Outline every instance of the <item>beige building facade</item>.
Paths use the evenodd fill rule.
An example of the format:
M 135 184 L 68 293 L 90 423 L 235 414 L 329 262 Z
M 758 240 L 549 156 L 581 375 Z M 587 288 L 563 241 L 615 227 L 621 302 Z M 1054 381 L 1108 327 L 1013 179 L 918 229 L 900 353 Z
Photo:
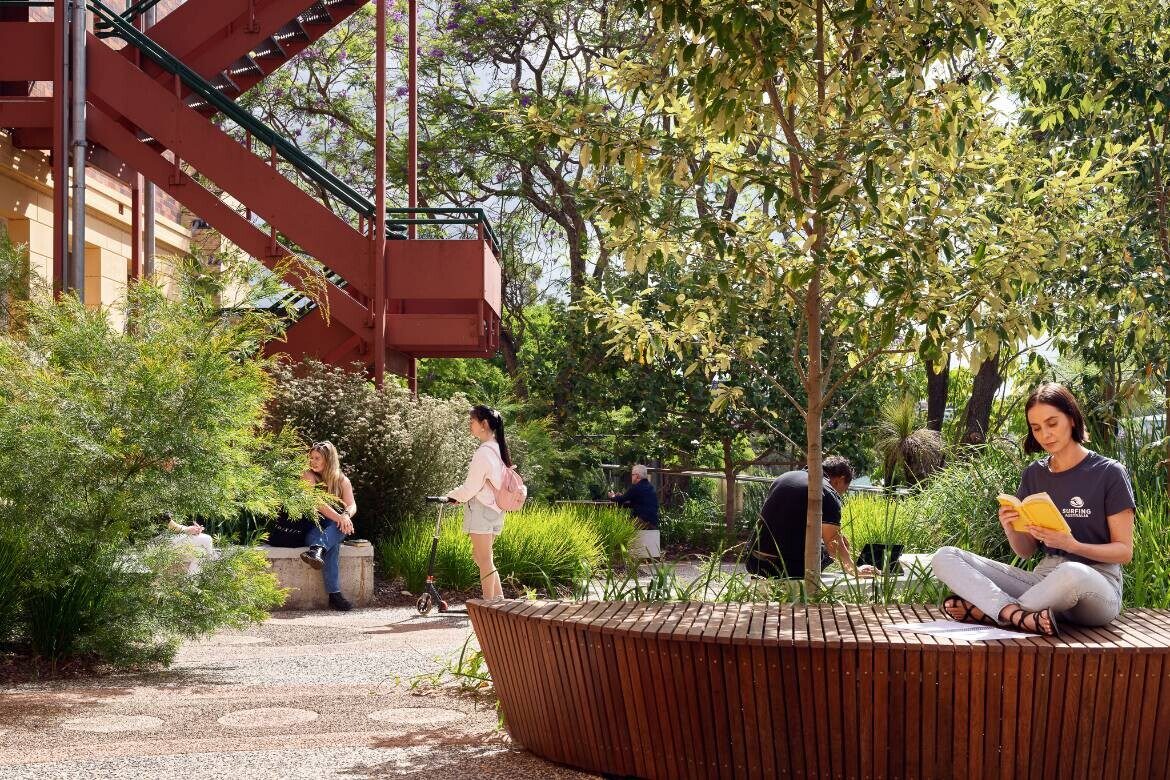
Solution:
M 85 243 L 85 301 L 88 308 L 109 308 L 112 324 L 121 325 L 121 316 L 115 306 L 124 294 L 130 277 L 133 246 L 131 190 L 122 182 L 91 167 L 87 171 Z M 33 278 L 51 282 L 53 267 L 53 186 L 49 156 L 46 152 L 15 148 L 7 133 L 0 131 L 0 222 L 13 242 L 26 245 Z M 165 274 L 166 258 L 186 254 L 190 248 L 191 230 L 180 223 L 179 210 L 169 198 L 159 197 L 156 212 L 156 271 Z

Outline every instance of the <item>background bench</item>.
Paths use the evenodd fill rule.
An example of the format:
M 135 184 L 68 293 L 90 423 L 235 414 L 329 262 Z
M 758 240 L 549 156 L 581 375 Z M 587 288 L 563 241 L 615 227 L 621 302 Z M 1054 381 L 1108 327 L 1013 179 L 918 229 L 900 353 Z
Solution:
M 290 592 L 281 609 L 307 610 L 328 608 L 328 597 L 324 589 L 321 572 L 300 561 L 299 555 L 308 547 L 287 548 L 261 545 L 272 569 L 282 587 L 289 588 Z M 360 546 L 342 544 L 340 563 L 340 582 L 343 595 L 357 607 L 365 606 L 372 600 L 374 587 L 374 547 L 368 543 Z
M 512 736 L 539 756 L 596 772 L 654 778 L 808 777 L 1006 778 L 1021 777 L 1167 777 L 1170 724 L 1170 612 L 1128 611 L 1110 627 L 1066 630 L 1060 639 L 1030 638 L 972 644 L 892 630 L 891 623 L 942 618 L 939 610 L 920 606 L 870 607 L 603 602 L 471 602 L 468 608 Z

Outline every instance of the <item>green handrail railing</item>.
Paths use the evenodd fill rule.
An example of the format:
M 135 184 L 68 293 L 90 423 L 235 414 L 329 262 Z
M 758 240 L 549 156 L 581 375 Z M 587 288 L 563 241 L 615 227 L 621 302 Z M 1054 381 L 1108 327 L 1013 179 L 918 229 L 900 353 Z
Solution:
M 162 0 L 139 0 L 128 7 L 119 15 L 126 21 L 132 23 L 136 18 L 144 13 L 158 4 Z M 95 21 L 94 30 L 97 37 L 110 37 L 116 35 L 111 26 L 103 20 Z

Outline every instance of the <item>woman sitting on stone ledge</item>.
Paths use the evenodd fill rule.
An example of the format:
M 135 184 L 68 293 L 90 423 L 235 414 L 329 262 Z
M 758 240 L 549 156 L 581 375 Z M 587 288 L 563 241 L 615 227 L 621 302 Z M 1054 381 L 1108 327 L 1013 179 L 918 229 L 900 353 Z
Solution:
M 329 495 L 341 501 L 340 510 L 323 499 L 317 507 L 319 526 L 310 520 L 291 521 L 286 517 L 279 518 L 269 534 L 269 544 L 278 547 L 298 547 L 307 545 L 309 549 L 301 554 L 300 559 L 313 568 L 322 571 L 323 582 L 331 608 L 344 611 L 352 610 L 352 605 L 342 594 L 340 584 L 340 557 L 342 540 L 354 530 L 352 519 L 356 514 L 357 508 L 351 483 L 341 470 L 339 455 L 335 446 L 329 441 L 313 443 L 308 452 L 309 467 L 301 476 L 312 485 L 320 484 Z

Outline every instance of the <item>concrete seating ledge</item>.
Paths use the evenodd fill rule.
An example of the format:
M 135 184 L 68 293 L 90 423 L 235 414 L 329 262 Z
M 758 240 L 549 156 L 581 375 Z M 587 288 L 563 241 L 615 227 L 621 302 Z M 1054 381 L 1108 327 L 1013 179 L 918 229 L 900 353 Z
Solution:
M 328 596 L 324 589 L 321 573 L 300 560 L 299 556 L 308 547 L 275 547 L 267 545 L 260 546 L 281 586 L 291 590 L 281 609 L 288 610 L 328 609 Z M 367 606 L 372 600 L 374 589 L 374 547 L 369 543 L 361 545 L 343 544 L 341 549 L 340 572 L 341 589 L 344 596 L 357 607 Z

